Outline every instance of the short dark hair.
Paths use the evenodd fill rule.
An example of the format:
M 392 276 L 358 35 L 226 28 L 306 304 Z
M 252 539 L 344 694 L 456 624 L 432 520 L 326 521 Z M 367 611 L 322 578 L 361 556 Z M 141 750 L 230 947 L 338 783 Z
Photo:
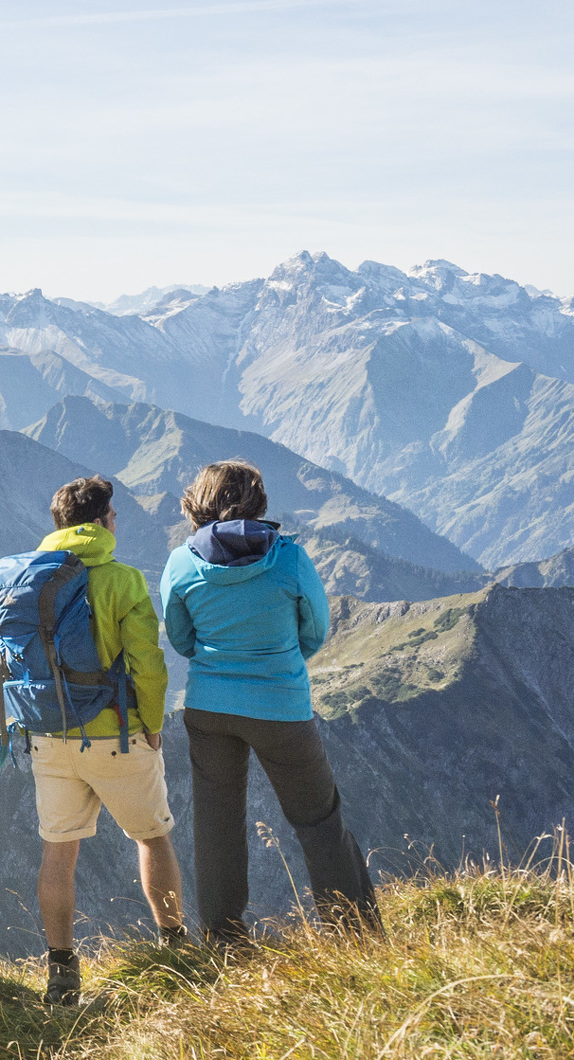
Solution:
M 95 475 L 89 478 L 78 478 L 60 488 L 55 494 L 51 503 L 51 513 L 57 530 L 78 525 L 85 522 L 92 522 L 96 519 L 104 520 L 110 509 L 111 500 L 113 493 L 113 486 L 111 482 L 103 479 L 100 475 Z
M 185 489 L 181 504 L 182 511 L 190 520 L 195 530 L 216 520 L 225 521 L 237 519 L 255 520 L 262 517 L 267 509 L 267 496 L 263 485 L 261 473 L 257 467 L 239 459 L 216 462 L 205 466 L 198 474 L 191 485 Z

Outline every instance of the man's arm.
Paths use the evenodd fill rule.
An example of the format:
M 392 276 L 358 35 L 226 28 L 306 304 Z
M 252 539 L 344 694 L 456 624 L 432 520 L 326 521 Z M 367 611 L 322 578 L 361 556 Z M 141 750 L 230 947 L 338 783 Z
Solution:
M 134 574 L 127 602 L 132 606 L 126 607 L 119 624 L 120 634 L 126 665 L 134 683 L 139 713 L 142 723 L 149 734 L 159 736 L 163 724 L 165 697 L 168 678 L 162 650 L 159 646 L 159 629 L 157 617 L 148 593 L 144 576 L 133 568 Z
M 144 734 L 148 743 L 153 750 L 158 750 L 161 745 L 161 733 L 151 733 L 147 732 Z

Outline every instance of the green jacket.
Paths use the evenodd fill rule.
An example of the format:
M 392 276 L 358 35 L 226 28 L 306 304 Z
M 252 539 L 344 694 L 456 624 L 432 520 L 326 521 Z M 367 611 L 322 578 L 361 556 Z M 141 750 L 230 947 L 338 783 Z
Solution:
M 66 550 L 76 553 L 88 569 L 88 598 L 92 613 L 92 632 L 103 669 L 108 670 L 122 648 L 127 669 L 134 682 L 138 708 L 129 710 L 129 732 L 143 729 L 151 733 L 160 732 L 163 723 L 165 694 L 167 686 L 167 674 L 162 651 L 158 645 L 158 622 L 143 574 L 137 569 L 115 561 L 113 555 L 116 543 L 114 535 L 104 527 L 93 523 L 55 531 L 44 538 L 38 549 L 47 551 Z M 119 734 L 119 722 L 114 708 L 106 708 L 84 727 L 89 737 L 107 737 Z M 80 736 L 79 729 L 69 730 L 69 736 Z

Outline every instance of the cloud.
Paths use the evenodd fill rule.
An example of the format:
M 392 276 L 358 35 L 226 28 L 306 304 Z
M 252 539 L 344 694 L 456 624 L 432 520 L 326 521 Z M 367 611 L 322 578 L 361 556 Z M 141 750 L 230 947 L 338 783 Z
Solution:
M 51 27 L 100 25 L 171 19 L 265 12 L 278 12 L 315 7 L 356 7 L 366 0 L 228 0 L 223 2 L 207 4 L 198 4 L 191 7 L 156 8 L 143 10 L 106 12 L 78 15 L 41 16 L 36 18 L 30 18 L 3 20 L 0 24 L 3 28 L 23 28 L 40 26 Z

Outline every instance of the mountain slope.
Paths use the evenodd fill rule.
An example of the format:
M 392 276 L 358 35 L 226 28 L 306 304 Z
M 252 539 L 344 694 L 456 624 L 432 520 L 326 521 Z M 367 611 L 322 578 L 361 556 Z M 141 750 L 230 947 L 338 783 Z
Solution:
M 53 403 L 68 394 L 78 395 L 96 399 L 111 400 L 120 400 L 122 394 L 73 365 L 63 357 L 48 350 L 30 354 L 13 348 L 0 349 L 0 428 L 18 430 L 35 418 L 40 418 Z
M 305 547 L 318 569 L 326 589 L 332 595 L 349 595 L 368 602 L 387 602 L 400 600 L 419 601 L 462 593 L 472 593 L 495 583 L 504 587 L 535 588 L 574 586 L 574 548 L 567 549 L 546 559 L 499 568 L 491 572 L 464 570 L 449 573 L 418 566 L 384 553 L 375 547 L 367 545 L 344 529 L 333 525 L 319 531 L 309 527 L 300 529 L 298 539 Z
M 18 432 L 0 431 L 0 490 L 2 498 L 2 519 L 0 523 L 0 556 L 34 549 L 45 535 L 54 529 L 49 509 L 52 496 L 61 485 L 78 477 L 93 474 L 83 463 L 73 461 Z M 117 558 L 149 570 L 161 570 L 165 561 L 166 541 L 164 529 L 145 512 L 119 480 L 113 478 L 115 504 L 119 513 L 117 536 Z
M 564 550 L 557 554 L 541 561 L 514 565 L 509 567 L 500 569 L 491 579 L 508 586 L 523 587 L 549 587 L 574 586 L 574 547 Z
M 490 586 L 476 594 L 414 604 L 374 605 L 343 598 L 333 602 L 332 636 L 323 652 L 310 664 L 317 707 L 329 720 L 330 746 L 347 736 L 346 784 L 358 772 L 363 786 L 362 803 L 381 822 L 379 839 L 383 852 L 397 848 L 404 833 L 426 845 L 436 843 L 435 854 L 445 865 L 457 864 L 463 847 L 480 862 L 484 848 L 494 852 L 496 824 L 491 804 L 498 795 L 504 828 L 512 838 L 511 856 L 519 858 L 534 835 L 540 835 L 574 812 L 574 730 L 570 694 L 574 677 L 574 589 L 518 589 Z
M 378 602 L 402 600 L 416 601 L 451 595 L 455 593 L 476 591 L 494 580 L 500 580 L 496 576 L 472 570 L 464 570 L 447 572 L 421 566 L 389 554 L 362 541 L 346 528 L 335 524 L 316 530 L 312 526 L 299 528 L 298 542 L 303 545 L 316 566 L 327 592 L 333 595 L 350 595 L 365 601 Z M 517 584 L 531 584 L 526 580 Z
M 40 422 L 26 429 L 26 434 L 66 455 L 82 452 L 82 458 L 93 468 L 104 468 L 117 475 L 131 491 L 146 498 L 165 493 L 179 497 L 201 466 L 210 461 L 242 456 L 261 467 L 269 499 L 269 516 L 282 521 L 286 513 L 291 524 L 299 522 L 319 529 L 335 525 L 352 533 L 367 543 L 403 559 L 448 571 L 467 568 L 473 564 L 445 539 L 434 535 L 408 511 L 362 489 L 349 480 L 310 463 L 284 447 L 251 432 L 241 432 L 196 421 L 180 414 L 141 404 L 128 406 L 98 402 L 97 406 L 83 398 L 67 398 L 52 409 Z

